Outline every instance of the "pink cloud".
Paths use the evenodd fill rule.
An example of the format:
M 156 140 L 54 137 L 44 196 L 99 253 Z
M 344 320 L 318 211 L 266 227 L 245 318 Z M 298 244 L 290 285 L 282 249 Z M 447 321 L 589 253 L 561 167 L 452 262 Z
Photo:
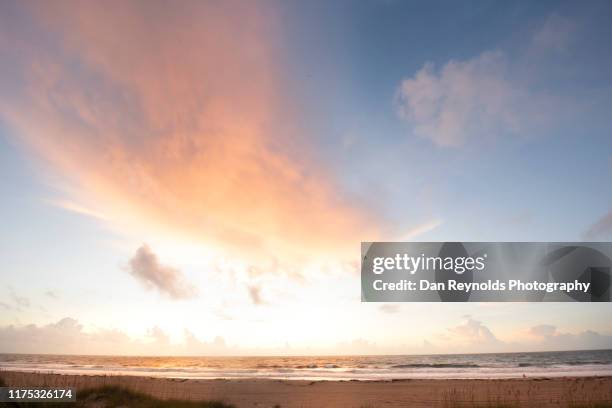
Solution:
M 246 253 L 279 255 L 350 252 L 357 240 L 375 238 L 378 229 L 363 208 L 347 200 L 333 174 L 318 161 L 306 135 L 295 130 L 292 123 L 295 112 L 282 71 L 284 63 L 278 42 L 278 16 L 265 3 L 237 2 L 183 2 L 179 7 L 165 8 L 159 3 L 86 1 L 77 3 L 61 2 L 36 2 L 15 6 L 21 25 L 2 20 L 1 37 L 15 38 L 15 43 L 0 43 L 10 67 L 3 81 L 13 91 L 0 94 L 0 115 L 24 144 L 46 162 L 52 173 L 60 175 L 70 208 L 86 214 L 102 214 L 104 220 L 125 229 L 175 235 L 219 248 Z

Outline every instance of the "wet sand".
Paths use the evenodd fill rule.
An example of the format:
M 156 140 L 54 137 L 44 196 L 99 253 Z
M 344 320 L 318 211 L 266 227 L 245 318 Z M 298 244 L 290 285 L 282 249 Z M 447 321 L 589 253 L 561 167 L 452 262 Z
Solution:
M 162 399 L 217 400 L 232 404 L 239 408 L 248 407 L 262 408 L 279 406 L 283 408 L 327 407 L 349 408 L 400 407 L 446 407 L 506 405 L 532 407 L 562 407 L 605 402 L 612 404 L 612 377 L 493 379 L 488 380 L 450 379 L 439 380 L 425 379 L 382 381 L 312 381 L 256 379 L 218 379 L 214 380 L 154 378 L 129 376 L 69 375 L 0 371 L 0 376 L 8 386 L 69 387 L 80 389 L 100 387 L 106 385 L 117 385 Z

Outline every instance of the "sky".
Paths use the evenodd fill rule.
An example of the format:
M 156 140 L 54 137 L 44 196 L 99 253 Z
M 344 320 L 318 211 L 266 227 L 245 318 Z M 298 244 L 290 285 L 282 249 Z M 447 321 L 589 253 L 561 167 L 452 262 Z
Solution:
M 376 304 L 360 302 L 359 253 L 361 241 L 609 241 L 612 237 L 612 53 L 610 49 L 612 6 L 609 2 L 393 1 L 179 1 L 171 7 L 164 1 L 55 2 L 10 0 L 0 3 L 0 270 L 0 352 L 106 354 L 222 355 L 335 354 L 411 354 L 612 348 L 611 304 L 575 303 Z

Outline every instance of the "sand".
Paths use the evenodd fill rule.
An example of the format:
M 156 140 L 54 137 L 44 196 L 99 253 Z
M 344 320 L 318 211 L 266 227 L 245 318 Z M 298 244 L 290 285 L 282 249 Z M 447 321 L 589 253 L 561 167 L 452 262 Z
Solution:
M 79 389 L 111 385 L 118 385 L 164 399 L 219 400 L 233 404 L 238 408 L 247 407 L 261 408 L 279 406 L 283 408 L 328 407 L 356 407 L 360 408 L 389 407 L 452 407 L 507 404 L 530 407 L 559 407 L 600 402 L 612 402 L 612 377 L 542 378 L 473 380 L 438 380 L 428 379 L 385 381 L 316 381 L 253 379 L 219 380 L 172 379 L 126 376 L 94 376 L 29 373 L 1 371 L 0 376 L 9 386 L 72 387 Z

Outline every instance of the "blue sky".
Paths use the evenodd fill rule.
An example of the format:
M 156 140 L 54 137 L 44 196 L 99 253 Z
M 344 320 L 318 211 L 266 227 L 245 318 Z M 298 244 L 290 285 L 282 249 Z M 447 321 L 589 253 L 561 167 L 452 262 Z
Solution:
M 146 346 L 153 353 L 255 354 L 296 353 L 399 353 L 576 348 L 612 346 L 612 327 L 605 317 L 611 311 L 609 304 L 439 304 L 431 306 L 408 304 L 387 307 L 359 302 L 358 250 L 361 240 L 559 241 L 608 240 L 612 237 L 612 124 L 609 113 L 612 100 L 611 5 L 607 2 L 401 2 L 397 1 L 202 3 L 184 1 L 171 14 L 162 3 L 114 3 L 103 11 L 94 2 L 75 7 L 62 2 L 52 11 L 42 2 L 8 2 L 0 6 L 0 156 L 2 285 L 0 289 L 0 351 L 89 352 L 136 352 Z M 43 350 L 28 339 L 48 335 L 57 341 Z M 539 325 L 554 325 L 553 335 L 540 336 Z M 414 324 L 398 331 L 393 328 L 410 316 Z
M 473 2 L 468 5 L 447 3 L 385 2 L 335 3 L 327 8 L 315 2 L 291 9 L 289 23 L 296 39 L 289 52 L 296 66 L 306 106 L 314 106 L 315 136 L 325 148 L 329 165 L 337 167 L 347 186 L 360 193 L 372 189 L 383 196 L 377 201 L 386 213 L 408 224 L 413 217 L 436 210 L 448 215 L 451 231 L 440 228 L 436 239 L 445 239 L 450 232 L 457 239 L 470 239 L 513 240 L 580 240 L 590 225 L 609 211 L 610 191 L 605 182 L 612 168 L 610 154 L 612 142 L 606 108 L 609 104 L 611 59 L 606 42 L 600 40 L 611 35 L 605 19 L 610 7 L 604 3 L 520 2 L 504 4 L 497 2 Z M 507 60 L 503 77 L 533 93 L 540 92 L 560 100 L 548 113 L 549 126 L 528 128 L 508 137 L 484 135 L 459 149 L 443 149 L 411 134 L 410 125 L 398 118 L 395 97 L 400 83 L 431 62 L 439 70 L 451 61 L 463 62 L 473 60 L 487 52 L 502 52 Z M 548 26 L 552 33 L 551 45 L 536 47 L 534 38 Z M 532 222 L 526 234 L 524 226 L 505 222 L 519 218 L 528 219 Z M 462 217 L 470 225 L 481 224 L 476 231 L 459 224 Z M 419 203 L 423 195 L 434 196 L 433 202 Z M 323 84 L 328 91 L 324 99 L 317 84 Z M 347 139 L 351 140 L 350 149 L 345 146 Z

